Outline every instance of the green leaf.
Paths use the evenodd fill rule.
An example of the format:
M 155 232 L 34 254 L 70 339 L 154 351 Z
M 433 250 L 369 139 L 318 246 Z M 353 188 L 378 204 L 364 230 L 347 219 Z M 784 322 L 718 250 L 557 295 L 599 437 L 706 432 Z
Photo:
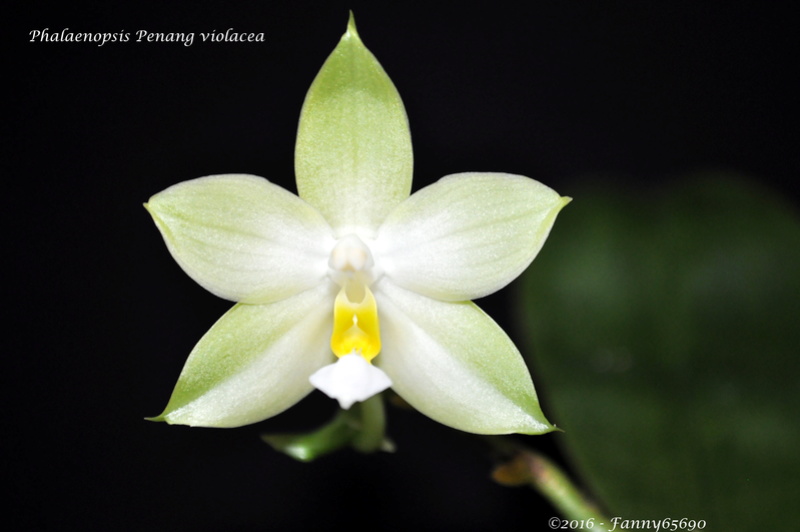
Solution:
M 361 41 L 351 14 L 347 30 L 315 79 L 307 95 L 301 114 L 295 154 L 295 165 L 299 195 L 321 212 L 340 236 L 356 227 L 374 231 L 393 207 L 409 195 L 412 177 L 413 157 L 408 122 L 399 94 L 381 66 Z
M 631 190 L 573 190 L 576 201 L 560 220 L 547 246 L 525 277 L 524 326 L 530 333 L 531 361 L 551 415 L 566 432 L 559 435 L 578 469 L 612 514 L 628 519 L 686 518 L 706 521 L 709 530 L 784 530 L 798 519 L 796 482 L 800 475 L 800 433 L 798 392 L 800 329 L 800 224 L 796 213 L 772 194 L 755 185 L 733 177 L 698 178 L 654 196 Z

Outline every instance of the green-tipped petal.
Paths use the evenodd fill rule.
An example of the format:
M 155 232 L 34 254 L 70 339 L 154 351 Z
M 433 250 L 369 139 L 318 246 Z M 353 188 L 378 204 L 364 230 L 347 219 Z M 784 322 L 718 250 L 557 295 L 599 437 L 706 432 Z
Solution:
M 236 305 L 211 328 L 193 350 L 183 369 L 166 409 L 155 420 L 176 424 L 213 427 L 234 427 L 258 422 L 282 412 L 300 400 L 313 389 L 308 379 L 312 373 L 333 359 L 328 345 L 331 332 L 330 303 L 334 296 L 330 286 L 321 285 L 314 289 L 269 305 Z
M 448 176 L 414 194 L 393 211 L 380 229 L 375 248 L 382 268 L 395 283 L 408 289 L 440 300 L 453 301 L 471 300 L 495 292 L 516 278 L 532 261 L 543 245 L 560 209 L 570 201 L 539 182 L 522 176 L 497 173 L 464 173 Z
M 380 313 L 384 351 L 374 360 L 393 380 L 393 389 L 415 408 L 429 417 L 444 424 L 464 431 L 482 434 L 501 434 L 512 433 L 539 434 L 555 430 L 542 413 L 527 367 L 513 343 L 496 323 L 471 302 L 453 303 L 438 301 L 399 288 L 384 279 L 377 286 L 375 292 Z
M 175 185 L 152 197 L 146 206 L 162 234 L 170 252 L 186 273 L 205 288 L 218 296 L 234 301 L 250 303 L 267 303 L 291 296 L 319 284 L 327 272 L 327 254 L 333 244 L 331 229 L 315 209 L 292 194 L 260 177 L 232 174 L 199 178 Z
M 351 14 L 347 30 L 315 79 L 307 95 L 301 114 L 296 147 L 295 164 L 299 195 L 323 214 L 340 236 L 356 227 L 374 231 L 393 207 L 407 197 L 411 187 L 413 158 L 407 118 L 399 94 L 381 66 L 361 41 Z

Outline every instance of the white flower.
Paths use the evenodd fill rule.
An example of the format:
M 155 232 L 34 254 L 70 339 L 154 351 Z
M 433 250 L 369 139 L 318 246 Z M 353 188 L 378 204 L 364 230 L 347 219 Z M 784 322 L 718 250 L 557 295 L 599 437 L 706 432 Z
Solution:
M 316 387 L 347 408 L 391 386 L 408 403 L 431 418 L 458 429 L 478 433 L 540 433 L 553 429 L 542 414 L 525 362 L 506 334 L 470 300 L 495 292 L 517 277 L 531 262 L 543 244 L 559 210 L 570 200 L 526 176 L 492 173 L 465 173 L 448 176 L 410 196 L 412 161 L 410 137 L 402 103 L 389 78 L 361 42 L 351 21 L 347 31 L 311 87 L 303 108 L 296 148 L 297 197 L 262 178 L 246 175 L 222 175 L 201 178 L 175 185 L 151 198 L 147 206 L 177 263 L 196 281 L 214 294 L 238 303 L 213 326 L 192 351 L 161 420 L 178 424 L 229 427 L 262 421 L 289 408 Z

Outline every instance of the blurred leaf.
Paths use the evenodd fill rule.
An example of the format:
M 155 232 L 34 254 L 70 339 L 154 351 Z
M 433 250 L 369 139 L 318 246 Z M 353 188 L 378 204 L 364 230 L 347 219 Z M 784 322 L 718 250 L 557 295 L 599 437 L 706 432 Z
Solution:
M 549 241 L 525 277 L 523 314 L 534 378 L 549 416 L 566 432 L 557 436 L 593 491 L 608 507 L 609 513 L 628 519 L 686 518 L 706 521 L 708 530 L 785 529 L 798 516 L 797 481 L 800 476 L 800 435 L 798 389 L 800 364 L 800 225 L 796 212 L 774 195 L 737 177 L 699 177 L 656 193 L 593 188 L 568 191 L 576 200 L 561 216 Z

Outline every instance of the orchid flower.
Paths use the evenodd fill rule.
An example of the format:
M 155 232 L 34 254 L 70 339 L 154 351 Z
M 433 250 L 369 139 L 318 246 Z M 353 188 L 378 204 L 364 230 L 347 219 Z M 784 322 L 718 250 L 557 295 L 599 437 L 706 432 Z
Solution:
M 406 114 L 396 89 L 373 55 L 363 45 L 351 17 L 347 31 L 313 82 L 302 109 L 296 147 L 296 175 L 299 197 L 257 176 L 235 174 L 204 177 L 177 184 L 152 197 L 146 205 L 174 258 L 190 277 L 215 295 L 237 302 L 205 335 L 190 354 L 167 407 L 157 420 L 195 426 L 232 427 L 258 422 L 286 410 L 316 388 L 336 399 L 344 410 L 390 387 L 410 405 L 442 424 L 477 434 L 540 433 L 554 430 L 541 411 L 528 369 L 508 335 L 470 300 L 493 293 L 508 284 L 529 265 L 542 246 L 560 209 L 570 200 L 528 177 L 498 173 L 462 173 L 448 176 L 410 196 L 412 173 L 412 149 Z

